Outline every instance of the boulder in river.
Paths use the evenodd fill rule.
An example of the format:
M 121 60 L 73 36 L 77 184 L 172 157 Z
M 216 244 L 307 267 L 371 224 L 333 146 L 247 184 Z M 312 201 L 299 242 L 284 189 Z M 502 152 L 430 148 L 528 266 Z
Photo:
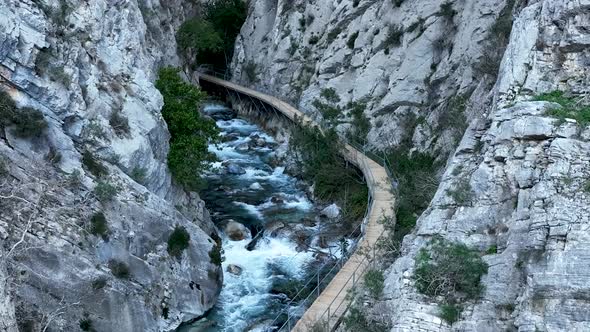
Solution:
M 244 168 L 238 165 L 233 163 L 229 163 L 226 167 L 228 173 L 231 174 L 235 174 L 239 175 L 247 173 L 246 172 Z
M 244 143 L 237 145 L 235 148 L 236 151 L 241 152 L 249 151 L 250 147 L 247 143 Z
M 243 268 L 238 265 L 233 264 L 229 264 L 226 269 L 226 271 L 237 276 L 241 275 L 243 271 Z
M 271 198 L 271 202 L 275 204 L 283 204 L 284 202 L 285 201 L 281 198 L 276 196 L 274 196 Z
M 326 217 L 330 219 L 334 219 L 339 217 L 341 209 L 335 204 L 331 204 L 325 208 L 320 212 L 320 215 Z
M 262 188 L 263 187 L 259 184 L 261 183 L 255 182 L 250 185 L 249 189 L 254 190 L 261 190 Z
M 245 226 L 244 225 L 233 220 L 230 220 L 225 224 L 224 231 L 227 236 L 228 236 L 230 240 L 235 241 L 240 241 L 245 239 L 251 237 L 251 234 L 249 229 Z

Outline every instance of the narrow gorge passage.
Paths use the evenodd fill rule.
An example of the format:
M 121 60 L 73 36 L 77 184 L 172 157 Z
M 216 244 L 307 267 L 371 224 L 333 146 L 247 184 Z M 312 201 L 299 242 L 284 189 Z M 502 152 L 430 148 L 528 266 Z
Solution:
M 210 151 L 216 155 L 219 161 L 214 163 L 210 173 L 206 178 L 209 187 L 203 191 L 203 198 L 220 233 L 225 260 L 222 264 L 224 272 L 224 285 L 217 305 L 206 318 L 181 331 L 233 331 L 256 330 L 271 325 L 273 319 L 288 307 L 289 298 L 306 277 L 307 268 L 320 260 L 306 247 L 317 245 L 317 235 L 321 222 L 319 208 L 307 197 L 307 184 L 285 173 L 285 165 L 278 156 L 286 154 L 286 143 L 280 143 L 266 133 L 258 126 L 235 116 L 234 112 L 222 105 L 212 103 L 205 106 L 205 112 L 214 118 L 222 133 L 222 143 L 210 146 Z M 337 255 L 337 245 L 328 245 L 322 263 L 331 256 Z

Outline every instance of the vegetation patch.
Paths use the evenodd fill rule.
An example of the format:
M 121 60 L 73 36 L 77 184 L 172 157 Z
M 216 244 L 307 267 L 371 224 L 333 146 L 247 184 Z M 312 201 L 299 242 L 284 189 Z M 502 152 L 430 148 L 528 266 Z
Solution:
M 98 200 L 104 203 L 104 202 L 108 202 L 114 199 L 116 196 L 118 192 L 118 188 L 110 183 L 105 181 L 99 181 L 94 189 L 94 194 Z
M 120 279 L 129 279 L 130 275 L 130 271 L 129 268 L 126 263 L 123 262 L 115 259 L 113 259 L 109 261 L 108 266 L 114 276 Z
M 369 290 L 370 294 L 375 298 L 379 298 L 382 295 L 384 286 L 384 276 L 382 271 L 373 269 L 366 272 L 364 276 L 365 287 Z
M 482 53 L 483 57 L 476 64 L 474 68 L 477 73 L 481 75 L 487 75 L 491 77 L 491 82 L 495 82 L 495 78 L 497 77 L 503 55 L 504 55 L 511 34 L 513 23 L 513 11 L 515 6 L 516 0 L 508 0 L 505 7 L 501 11 L 497 20 L 489 30 L 489 34 L 487 39 L 484 44 Z
M 220 244 L 215 244 L 211 249 L 209 252 L 209 255 L 211 263 L 215 265 L 220 266 L 224 259 L 223 260 L 222 248 Z
M 235 40 L 238 35 L 247 15 L 247 3 L 241 0 L 215 0 L 206 3 L 202 16 L 194 17 L 183 23 L 178 32 L 176 37 L 180 50 L 186 59 L 191 59 L 192 52 L 195 51 L 197 55 L 196 59 L 199 64 L 209 64 L 219 68 L 226 68 L 228 63 L 232 60 Z
M 414 273 L 415 285 L 419 292 L 430 297 L 443 299 L 440 309 L 442 318 L 451 323 L 457 320 L 460 315 L 460 304 L 466 301 L 477 299 L 483 291 L 484 287 L 481 283 L 481 277 L 488 272 L 488 265 L 482 259 L 477 251 L 473 250 L 462 244 L 450 242 L 439 237 L 435 237 L 426 247 L 421 249 L 415 259 L 415 269 Z
M 172 233 L 171 233 L 167 242 L 168 246 L 168 253 L 172 256 L 179 258 L 181 257 L 183 251 L 189 247 L 190 241 L 190 235 L 184 227 L 177 226 Z
M 19 109 L 9 94 L 4 91 L 0 91 L 0 128 L 4 128 L 8 126 L 14 126 L 13 133 L 17 136 L 23 138 L 29 138 L 38 137 L 42 135 L 48 125 L 42 113 L 38 110 L 28 107 L 21 108 Z
M 110 124 L 112 128 L 118 136 L 124 136 L 129 134 L 130 133 L 130 129 L 128 119 L 118 111 L 113 111 L 110 116 L 109 123 Z
M 131 174 L 131 178 L 138 183 L 143 184 L 144 184 L 146 180 L 147 170 L 146 168 L 140 167 L 136 167 L 132 170 Z
M 97 159 L 94 156 L 91 152 L 87 151 L 85 151 L 82 156 L 82 164 L 86 167 L 89 172 L 98 177 L 102 177 L 108 175 L 108 169 Z
M 334 129 L 328 129 L 322 134 L 318 128 L 303 126 L 293 130 L 290 142 L 290 149 L 297 159 L 304 178 L 314 183 L 314 193 L 319 200 L 327 202 L 335 202 L 343 208 L 343 220 L 345 229 L 352 227 L 354 222 L 362 218 L 367 208 L 367 201 L 368 189 L 362 175 L 359 170 L 351 166 L 341 157 L 339 153 L 342 146 L 338 135 Z
M 189 190 L 197 190 L 201 184 L 200 174 L 207 166 L 207 162 L 214 160 L 214 155 L 208 151 L 208 145 L 210 141 L 216 141 L 220 133 L 213 120 L 203 117 L 199 112 L 199 106 L 205 95 L 201 90 L 183 81 L 179 74 L 177 69 L 168 67 L 160 70 L 156 86 L 164 97 L 164 105 L 162 109 L 162 114 L 168 126 L 171 136 L 168 158 L 168 165 L 175 180 Z
M 363 309 L 356 306 L 352 306 L 349 310 L 347 315 L 344 318 L 344 326 L 346 331 L 355 332 L 385 332 L 391 330 L 388 326 L 380 322 L 375 321 L 367 317 Z
M 533 99 L 537 101 L 544 101 L 553 102 L 562 106 L 559 108 L 553 108 L 547 111 L 546 114 L 564 121 L 568 118 L 576 120 L 580 125 L 585 126 L 590 123 L 590 105 L 584 104 L 582 98 L 568 97 L 563 91 L 553 91 L 553 92 L 542 94 Z
M 105 238 L 107 237 L 109 233 L 109 229 L 107 221 L 105 215 L 101 212 L 99 212 L 94 214 L 91 218 L 91 224 L 90 233 Z

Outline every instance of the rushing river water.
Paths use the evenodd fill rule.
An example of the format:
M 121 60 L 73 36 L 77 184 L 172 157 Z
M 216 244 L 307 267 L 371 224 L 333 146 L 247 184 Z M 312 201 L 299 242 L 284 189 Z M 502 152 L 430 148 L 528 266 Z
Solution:
M 303 228 L 302 223 L 306 219 L 309 229 L 316 227 L 312 221 L 317 217 L 317 210 L 306 196 L 305 185 L 296 179 L 284 173 L 284 165 L 273 163 L 273 158 L 277 150 L 285 147 L 281 146 L 258 126 L 240 118 L 228 119 L 226 107 L 209 103 L 204 111 L 214 117 L 222 133 L 222 143 L 210 147 L 210 151 L 216 154 L 219 160 L 213 166 L 212 172 L 207 177 L 208 188 L 202 194 L 214 221 L 220 230 L 225 260 L 222 265 L 224 270 L 224 282 L 218 303 L 208 316 L 193 327 L 192 331 L 263 331 L 281 310 L 286 309 L 288 300 L 285 295 L 271 291 L 278 281 L 303 279 L 305 265 L 314 259 L 311 253 L 298 252 L 296 243 L 287 236 L 273 236 L 264 231 L 254 246 L 248 246 L 256 235 L 271 223 L 296 224 Z M 232 241 L 224 231 L 227 222 L 232 220 L 245 225 L 250 231 L 243 240 Z M 241 268 L 241 274 L 237 275 L 227 271 L 230 264 Z

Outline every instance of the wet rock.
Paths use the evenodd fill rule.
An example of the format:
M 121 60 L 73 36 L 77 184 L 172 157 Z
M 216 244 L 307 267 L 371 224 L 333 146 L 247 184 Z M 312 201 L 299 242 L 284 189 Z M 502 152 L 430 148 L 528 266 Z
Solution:
M 320 213 L 321 216 L 326 217 L 330 219 L 334 219 L 339 217 L 340 213 L 340 208 L 335 204 L 331 204 L 322 210 Z
M 235 150 L 239 152 L 244 152 L 250 150 L 250 145 L 249 147 L 248 143 L 243 143 L 235 147 Z
M 245 174 L 246 172 L 244 168 L 238 165 L 233 163 L 229 163 L 228 165 L 227 163 L 226 169 L 229 174 L 234 174 L 238 175 Z
M 302 224 L 307 227 L 315 227 L 317 224 L 317 222 L 313 219 L 308 218 L 304 218 L 302 221 Z
M 225 121 L 230 120 L 235 118 L 236 116 L 235 112 L 228 108 L 224 108 L 224 109 L 217 110 L 214 112 L 209 113 L 209 116 L 215 120 L 223 120 Z
M 283 204 L 284 202 L 285 201 L 281 198 L 276 196 L 274 196 L 271 198 L 271 202 L 275 204 Z
M 230 240 L 235 241 L 240 241 L 245 239 L 251 237 L 250 230 L 244 225 L 233 220 L 229 220 L 225 225 L 224 230 L 225 234 L 228 236 Z
M 272 237 L 276 237 L 278 233 L 277 231 L 282 229 L 286 227 L 285 223 L 281 221 L 274 221 L 267 223 L 264 227 L 264 231 L 271 235 Z
M 243 268 L 238 265 L 233 264 L 229 264 L 226 269 L 226 271 L 237 276 L 241 275 L 243 271 Z
M 238 133 L 230 133 L 222 137 L 221 140 L 223 142 L 230 142 L 238 140 L 240 136 Z

